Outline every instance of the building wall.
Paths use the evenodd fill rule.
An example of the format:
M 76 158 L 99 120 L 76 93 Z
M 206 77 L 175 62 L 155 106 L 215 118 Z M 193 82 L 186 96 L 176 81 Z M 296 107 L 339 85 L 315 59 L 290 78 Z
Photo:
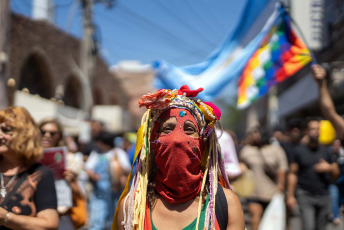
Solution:
M 116 68 L 112 70 L 112 74 L 121 81 L 122 85 L 124 89 L 127 93 L 129 98 L 128 109 L 132 115 L 132 121 L 133 129 L 137 129 L 140 127 L 141 123 L 142 116 L 147 109 L 145 108 L 139 108 L 138 102 L 141 97 L 142 96 L 148 93 L 152 93 L 156 91 L 153 85 L 154 74 L 152 69 L 148 66 L 142 65 L 135 61 L 124 61 L 120 62 Z
M 9 0 L 3 0 L 1 1 L 0 2 L 0 109 L 2 109 L 6 107 L 8 103 L 7 102 L 7 91 L 5 86 L 6 84 L 6 80 L 8 73 L 7 62 L 8 52 L 8 44 L 9 22 Z
M 78 39 L 67 34 L 50 23 L 43 21 L 32 20 L 23 16 L 12 14 L 11 18 L 10 39 L 10 58 L 9 62 L 10 68 L 10 77 L 15 79 L 17 88 L 20 89 L 28 86 L 37 93 L 46 98 L 57 97 L 67 89 L 65 101 L 73 104 L 73 106 L 80 108 L 83 97 L 82 90 L 82 79 L 80 74 L 79 61 L 81 43 Z M 126 109 L 128 103 L 127 94 L 122 88 L 119 81 L 109 72 L 107 64 L 98 55 L 96 62 L 94 80 L 92 91 L 94 100 L 94 104 L 102 105 L 119 105 Z

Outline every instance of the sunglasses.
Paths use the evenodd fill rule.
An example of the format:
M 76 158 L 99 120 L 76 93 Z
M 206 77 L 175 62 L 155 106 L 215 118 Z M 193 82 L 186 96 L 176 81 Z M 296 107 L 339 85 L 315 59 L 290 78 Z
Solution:
M 43 135 L 44 137 L 46 133 L 50 133 L 48 134 L 52 137 L 56 135 L 58 133 L 55 131 L 47 131 L 41 130 L 42 137 Z
M 12 127 L 5 126 L 1 126 L 0 129 L 3 134 L 9 134 L 13 132 L 14 130 L 14 128 Z

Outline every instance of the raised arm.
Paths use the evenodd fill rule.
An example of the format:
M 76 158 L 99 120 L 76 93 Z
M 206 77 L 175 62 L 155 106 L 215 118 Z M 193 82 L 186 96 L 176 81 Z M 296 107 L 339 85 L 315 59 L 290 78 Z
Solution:
M 329 92 L 328 85 L 327 87 L 326 72 L 320 65 L 316 64 L 312 66 L 312 71 L 314 79 L 318 85 L 319 93 L 319 103 L 322 113 L 325 118 L 329 120 L 334 127 L 339 138 L 342 139 L 344 138 L 344 119 L 336 112 L 334 104 Z

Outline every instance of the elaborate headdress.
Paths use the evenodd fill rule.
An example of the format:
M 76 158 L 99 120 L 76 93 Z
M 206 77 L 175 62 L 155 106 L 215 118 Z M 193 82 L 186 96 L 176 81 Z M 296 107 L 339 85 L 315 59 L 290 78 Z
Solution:
M 137 139 L 134 162 L 138 159 L 130 190 L 129 189 L 131 171 L 126 185 L 119 202 L 125 197 L 123 208 L 124 215 L 124 219 L 122 223 L 126 229 L 143 229 L 144 225 L 148 180 L 150 167 L 151 167 L 149 158 L 151 153 L 150 144 L 151 131 L 155 123 L 161 114 L 168 109 L 175 108 L 182 108 L 191 112 L 197 121 L 200 131 L 200 135 L 207 146 L 203 153 L 201 166 L 204 170 L 204 175 L 200 194 L 203 194 L 207 178 L 209 181 L 209 203 L 207 207 L 206 216 L 204 225 L 207 230 L 210 222 L 211 229 L 215 229 L 215 196 L 219 180 L 224 187 L 230 187 L 225 173 L 222 156 L 217 144 L 216 133 L 214 132 L 216 123 L 221 118 L 221 111 L 213 104 L 209 102 L 203 102 L 199 99 L 193 99 L 204 89 L 190 90 L 188 86 L 184 85 L 178 90 L 162 89 L 154 93 L 150 93 L 145 95 L 140 98 L 139 103 L 140 107 L 144 106 L 148 109 L 142 119 L 141 126 L 137 134 Z M 198 226 L 203 199 L 200 199 L 198 211 L 196 229 L 198 229 Z M 117 216 L 119 207 L 118 204 L 111 229 L 116 229 Z

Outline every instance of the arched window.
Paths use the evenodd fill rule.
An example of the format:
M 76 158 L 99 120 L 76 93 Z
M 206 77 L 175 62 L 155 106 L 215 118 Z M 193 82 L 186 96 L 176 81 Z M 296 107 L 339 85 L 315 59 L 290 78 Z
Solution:
M 102 92 L 99 88 L 95 87 L 94 89 L 93 87 L 93 95 L 94 105 L 99 105 L 104 103 L 103 98 Z
M 80 82 L 78 78 L 74 75 L 72 75 L 68 77 L 66 81 L 65 86 L 63 101 L 64 101 L 65 105 L 71 106 L 77 108 L 81 108 L 82 91 L 82 87 Z
M 24 88 L 28 88 L 31 94 L 37 94 L 45 98 L 49 99 L 54 96 L 54 92 L 52 89 L 51 77 L 52 79 L 51 73 L 48 62 L 42 53 L 38 52 L 32 52 L 27 58 L 22 67 L 19 80 L 18 89 L 21 90 Z

